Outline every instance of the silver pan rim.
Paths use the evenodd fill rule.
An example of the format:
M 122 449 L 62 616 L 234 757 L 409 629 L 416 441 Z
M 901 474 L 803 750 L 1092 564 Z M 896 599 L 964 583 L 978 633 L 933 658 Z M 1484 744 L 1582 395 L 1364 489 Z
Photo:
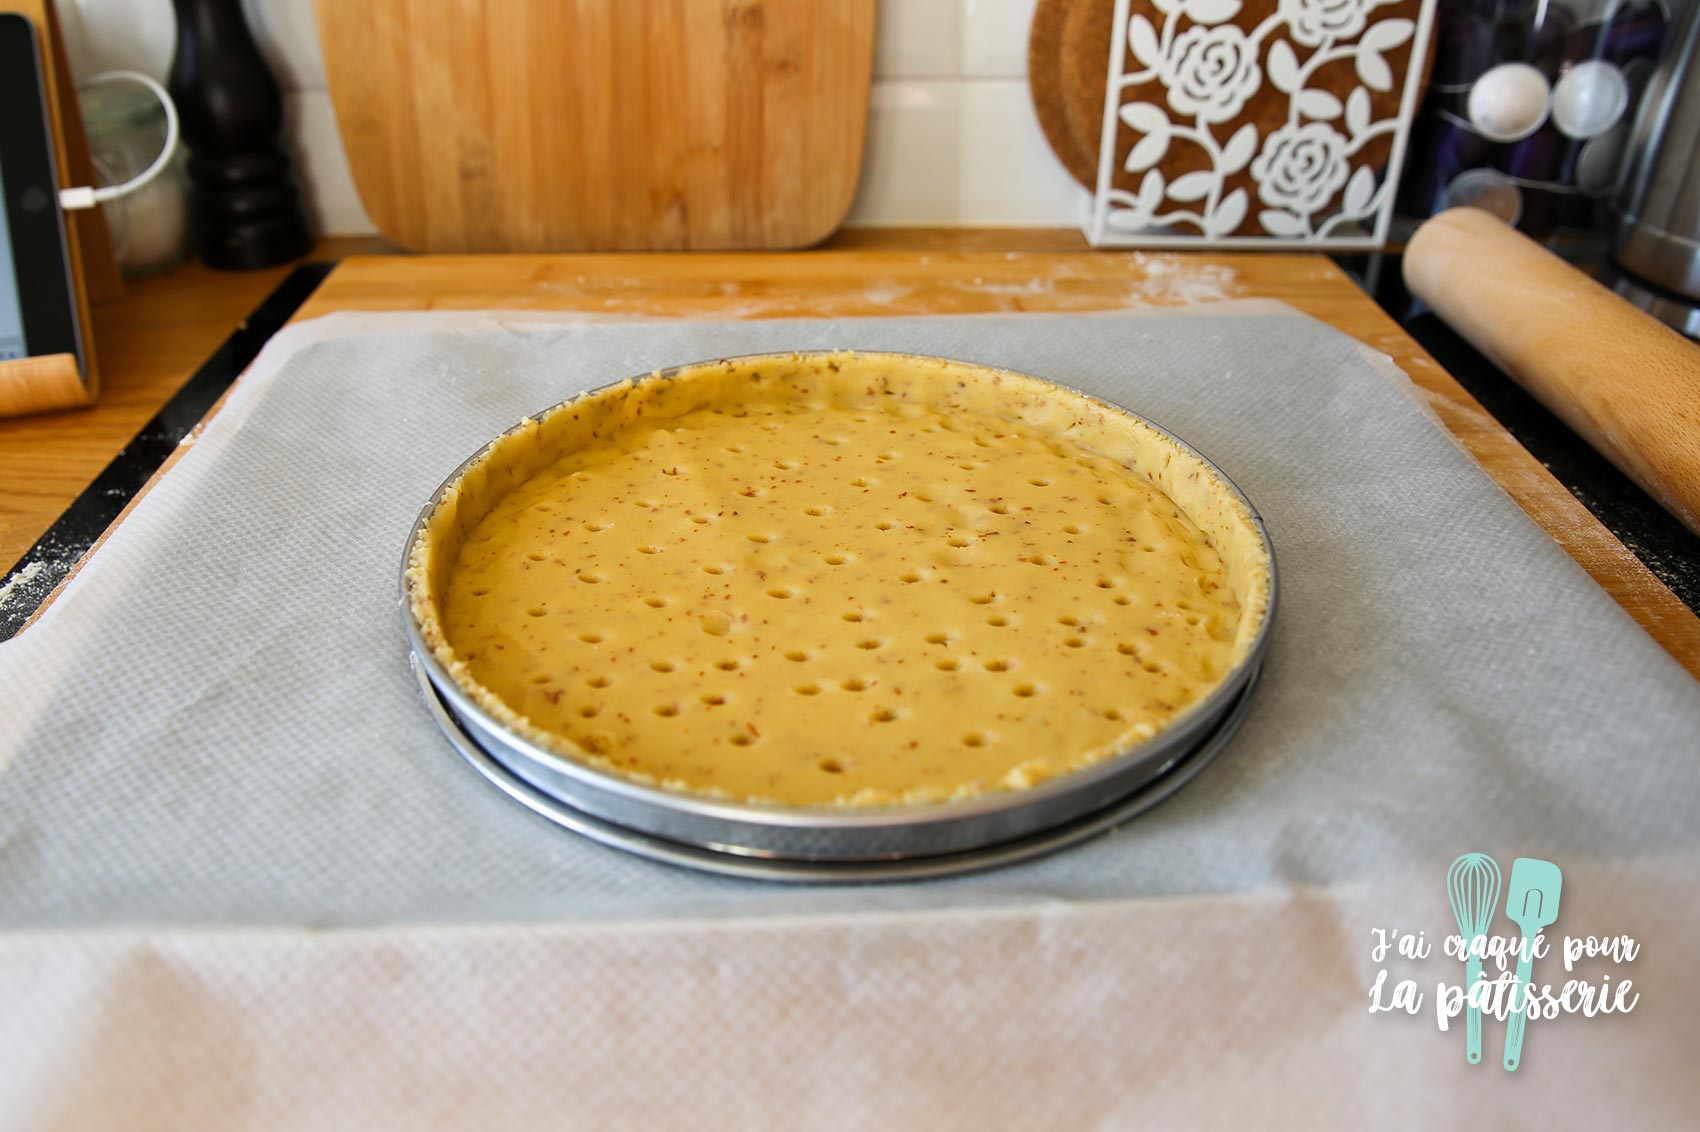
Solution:
M 1147 781 L 1089 814 L 1015 839 L 950 853 L 891 857 L 878 860 L 832 861 L 792 860 L 770 852 L 723 845 L 695 845 L 674 841 L 601 819 L 537 787 L 514 773 L 499 757 L 484 749 L 461 725 L 415 657 L 409 661 L 422 700 L 444 737 L 466 763 L 499 792 L 555 825 L 603 846 L 667 865 L 721 876 L 791 884 L 854 885 L 941 879 L 1011 865 L 1046 856 L 1105 833 L 1164 802 L 1188 784 L 1228 746 L 1250 712 L 1261 669 L 1254 671 L 1246 689 L 1198 746 L 1170 762 Z

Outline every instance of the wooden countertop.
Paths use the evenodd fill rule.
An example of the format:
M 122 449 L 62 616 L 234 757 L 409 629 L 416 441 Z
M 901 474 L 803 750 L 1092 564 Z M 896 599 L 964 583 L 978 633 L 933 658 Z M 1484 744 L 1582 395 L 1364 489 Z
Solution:
M 376 241 L 330 241 L 319 247 L 315 258 L 346 257 L 296 315 L 299 320 L 339 310 L 465 309 L 566 310 L 658 316 L 785 317 L 1106 309 L 1254 297 L 1276 298 L 1385 352 L 1406 372 L 1446 427 L 1508 493 L 1688 670 L 1700 678 L 1700 621 L 1335 265 L 1321 255 L 1089 252 L 1078 233 L 1055 230 L 845 232 L 820 249 L 797 253 L 421 257 L 386 254 Z M 126 300 L 94 309 L 94 324 L 105 392 L 96 408 L 0 424 L 0 564 L 15 561 L 233 328 L 282 278 L 287 268 L 231 276 L 190 265 L 136 283 Z

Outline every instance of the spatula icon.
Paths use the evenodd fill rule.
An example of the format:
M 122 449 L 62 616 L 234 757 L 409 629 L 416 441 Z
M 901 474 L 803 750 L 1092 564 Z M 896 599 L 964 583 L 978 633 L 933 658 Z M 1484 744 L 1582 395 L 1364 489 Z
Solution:
M 1529 983 L 1532 961 L 1529 942 L 1555 921 L 1558 913 L 1563 876 L 1557 866 L 1545 860 L 1516 858 L 1507 889 L 1506 916 L 1519 926 L 1523 939 L 1512 997 L 1513 1007 L 1520 1006 L 1524 989 Z M 1519 1008 L 1508 1019 L 1503 1065 L 1506 1070 L 1515 1071 L 1520 1063 L 1527 1013 Z

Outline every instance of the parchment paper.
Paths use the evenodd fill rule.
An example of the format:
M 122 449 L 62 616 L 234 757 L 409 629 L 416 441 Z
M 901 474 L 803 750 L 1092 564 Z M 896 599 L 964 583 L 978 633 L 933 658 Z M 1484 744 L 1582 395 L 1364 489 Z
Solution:
M 1573 1125 L 1590 1111 L 1657 1128 L 1700 1098 L 1676 1051 L 1696 1049 L 1693 898 L 1700 791 L 1700 689 L 1437 428 L 1391 363 L 1340 334 L 1271 304 L 1215 304 L 1208 313 L 593 325 L 488 316 L 332 316 L 275 338 L 226 407 L 36 626 L 0 651 L 0 1027 L 0 1126 L 80 1127 L 124 1114 L 295 1127 L 532 1125 L 544 1114 L 613 1126 L 1114 1126 L 1134 1120 L 1425 1126 L 1461 1105 Z M 1281 566 L 1281 615 L 1256 706 L 1230 750 L 1171 802 L 1109 835 L 1042 861 L 959 880 L 845 890 L 784 888 L 697 875 L 623 856 L 560 831 L 500 796 L 454 756 L 423 711 L 407 670 L 396 588 L 402 542 L 422 502 L 464 457 L 521 416 L 608 380 L 679 362 L 762 350 L 845 346 L 955 356 L 1048 376 L 1127 405 L 1198 447 L 1244 488 L 1266 518 Z M 1552 859 L 1567 871 L 1563 930 L 1638 934 L 1647 950 L 1630 975 L 1663 977 L 1631 1016 L 1532 1023 L 1523 1071 L 1486 1066 L 1465 1067 L 1459 1028 L 1366 1012 L 1371 925 L 1453 931 L 1443 894 L 1447 863 L 1464 850 Z M 1460 979 L 1460 963 L 1433 960 L 1422 977 Z

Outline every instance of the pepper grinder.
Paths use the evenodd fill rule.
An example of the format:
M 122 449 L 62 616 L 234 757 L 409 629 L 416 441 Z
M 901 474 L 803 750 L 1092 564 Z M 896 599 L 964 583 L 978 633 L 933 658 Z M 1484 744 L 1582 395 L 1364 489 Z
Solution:
M 194 222 L 203 261 L 210 267 L 228 270 L 258 269 L 306 256 L 312 245 L 289 162 L 282 148 L 283 100 L 279 84 L 257 47 L 238 0 L 174 0 L 178 40 L 167 86 L 178 107 L 192 190 Z

